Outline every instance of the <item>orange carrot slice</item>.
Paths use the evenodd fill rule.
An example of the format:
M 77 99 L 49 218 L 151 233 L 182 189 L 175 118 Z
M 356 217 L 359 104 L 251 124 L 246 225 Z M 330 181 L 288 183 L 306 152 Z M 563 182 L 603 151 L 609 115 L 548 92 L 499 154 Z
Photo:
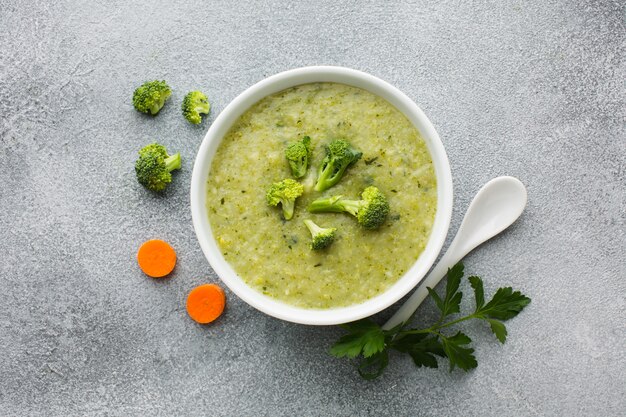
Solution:
M 223 312 L 225 305 L 225 296 L 224 292 L 218 285 L 212 284 L 203 284 L 193 289 L 189 294 L 187 299 L 186 308 L 189 315 L 193 320 L 199 323 L 204 324 L 210 323 L 219 317 Z
M 176 253 L 170 245 L 164 241 L 160 240 L 149 240 L 142 244 L 137 253 L 137 259 L 139 266 L 144 273 L 149 276 L 154 278 L 158 278 L 166 276 L 174 269 L 176 262 Z

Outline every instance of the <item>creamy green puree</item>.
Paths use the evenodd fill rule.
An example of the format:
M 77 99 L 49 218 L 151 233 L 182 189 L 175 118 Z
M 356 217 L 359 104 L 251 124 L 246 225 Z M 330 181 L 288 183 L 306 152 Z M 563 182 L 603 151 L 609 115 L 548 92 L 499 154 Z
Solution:
M 247 110 L 234 124 L 221 143 L 213 160 L 207 184 L 207 211 L 214 235 L 225 258 L 246 283 L 260 292 L 289 304 L 305 308 L 324 309 L 360 303 L 385 291 L 409 269 L 425 248 L 435 218 L 437 196 L 436 183 L 431 157 L 419 133 L 404 115 L 383 99 L 364 90 L 337 83 L 316 83 L 297 86 L 266 97 Z M 306 135 L 311 136 L 313 148 L 312 165 L 304 178 L 305 194 L 297 200 L 294 218 L 289 221 L 282 220 L 281 208 L 267 206 L 265 195 L 271 184 L 292 176 L 284 154 L 286 143 L 300 139 Z M 386 222 L 378 230 L 364 230 L 350 214 L 329 213 L 311 214 L 305 209 L 315 198 L 340 194 L 358 200 L 363 189 L 374 184 L 387 196 L 391 210 Z M 348 169 L 337 185 L 322 193 L 313 190 L 319 164 L 325 154 L 324 145 L 335 138 L 343 138 L 364 154 L 360 161 Z M 310 218 L 320 226 L 337 228 L 337 240 L 325 251 L 312 251 L 309 246 L 311 235 L 302 220 Z

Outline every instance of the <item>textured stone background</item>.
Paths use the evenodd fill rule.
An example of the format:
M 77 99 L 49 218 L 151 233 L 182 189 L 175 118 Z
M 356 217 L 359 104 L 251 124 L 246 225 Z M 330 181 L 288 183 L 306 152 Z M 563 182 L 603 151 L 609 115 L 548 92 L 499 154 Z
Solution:
M 69 1 L 47 2 L 0 0 L 0 288 L 0 415 L 42 415 L 247 415 L 251 416 L 464 415 L 472 416 L 571 415 L 617 416 L 626 409 L 626 88 L 626 12 L 623 1 L 544 0 L 530 1 L 303 2 L 147 1 L 141 3 Z M 228 293 L 228 312 L 214 326 L 196 326 L 182 308 L 187 292 L 197 284 L 217 280 L 202 254 L 192 229 L 188 193 L 193 158 L 208 126 L 230 100 L 253 83 L 282 70 L 313 64 L 338 64 L 367 71 L 398 86 L 424 109 L 445 142 L 453 171 L 456 200 L 451 231 L 455 231 L 474 192 L 490 178 L 503 174 L 518 176 L 528 187 L 530 201 L 524 216 L 509 230 L 466 258 L 467 271 L 484 276 L 488 292 L 509 284 L 532 296 L 532 305 L 508 326 L 511 339 L 502 347 L 480 323 L 469 323 L 463 328 L 474 338 L 480 367 L 469 373 L 414 369 L 408 358 L 394 356 L 385 376 L 374 382 L 361 381 L 349 363 L 328 357 L 325 350 L 341 334 L 337 327 L 317 328 L 286 323 L 263 315 Z M 137 149 L 155 139 L 182 153 L 185 165 L 164 197 L 155 197 L 138 186 L 132 169 Z M 171 279 L 148 280 L 137 268 L 134 255 L 140 242 L 153 237 L 165 237 L 178 249 L 179 263 Z M 174 88 L 173 98 L 157 118 L 144 117 L 130 107 L 131 92 L 141 81 L 164 77 Z M 214 107 L 211 117 L 199 127 L 188 125 L 178 112 L 184 92 L 197 88 L 207 92 Z M 425 304 L 417 320 L 423 322 L 434 318 L 433 306 Z M 382 321 L 394 308 L 377 317 Z

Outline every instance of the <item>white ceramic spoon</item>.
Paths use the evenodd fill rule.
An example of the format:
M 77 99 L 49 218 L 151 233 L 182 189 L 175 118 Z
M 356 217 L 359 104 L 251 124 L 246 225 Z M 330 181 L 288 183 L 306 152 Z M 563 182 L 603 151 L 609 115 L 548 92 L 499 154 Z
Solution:
M 383 329 L 387 330 L 410 319 L 413 314 L 428 295 L 427 287 L 434 288 L 445 275 L 448 269 L 453 266 L 476 247 L 501 232 L 508 227 L 521 215 L 527 202 L 527 193 L 525 187 L 518 179 L 507 176 L 502 176 L 491 180 L 479 190 L 469 206 L 458 232 L 447 251 L 436 266 L 422 282 L 418 288 L 402 306 L 384 325 Z

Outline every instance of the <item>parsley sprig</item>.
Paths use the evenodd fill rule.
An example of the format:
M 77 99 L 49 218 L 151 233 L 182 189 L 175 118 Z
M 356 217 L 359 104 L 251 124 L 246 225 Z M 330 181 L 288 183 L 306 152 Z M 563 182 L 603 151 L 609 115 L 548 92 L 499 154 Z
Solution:
M 530 303 L 530 299 L 518 291 L 514 291 L 511 287 L 499 288 L 489 302 L 485 303 L 483 282 L 477 275 L 468 278 L 474 293 L 476 307 L 473 313 L 449 321 L 445 320 L 459 312 L 463 293 L 458 290 L 464 273 L 464 267 L 461 262 L 448 270 L 445 297 L 441 298 L 432 288 L 428 288 L 429 295 L 433 299 L 441 314 L 436 323 L 425 329 L 407 328 L 409 320 L 389 330 L 383 330 L 379 325 L 368 319 L 342 325 L 348 333 L 340 338 L 330 349 L 330 354 L 338 358 L 345 357 L 358 359 L 358 372 L 365 379 L 374 379 L 381 375 L 389 362 L 389 350 L 395 350 L 409 355 L 417 367 L 438 368 L 437 356 L 448 359 L 450 372 L 456 367 L 466 371 L 476 367 L 477 363 L 470 337 L 459 331 L 450 336 L 448 328 L 466 320 L 477 319 L 488 323 L 493 333 L 501 343 L 506 343 L 507 331 L 503 322 L 516 316 Z

